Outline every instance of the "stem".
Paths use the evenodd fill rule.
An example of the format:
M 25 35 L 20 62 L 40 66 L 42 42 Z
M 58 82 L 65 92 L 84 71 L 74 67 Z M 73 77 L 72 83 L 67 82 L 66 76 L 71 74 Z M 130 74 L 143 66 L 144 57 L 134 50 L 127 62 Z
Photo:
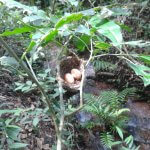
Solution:
M 25 59 L 30 69 L 32 74 L 37 81 L 38 83 L 38 80 L 35 74 L 29 61 L 27 57 L 25 55 Z
M 91 39 L 91 49 L 90 56 L 86 64 L 86 67 L 88 65 L 91 60 L 93 56 L 93 48 L 92 37 Z
M 60 80 L 58 80 L 59 87 L 60 99 L 60 116 L 61 114 L 60 119 L 59 128 L 59 132 L 57 136 L 57 150 L 61 150 L 62 148 L 62 132 L 64 124 L 64 117 L 65 119 L 64 114 L 65 108 L 63 98 L 63 91 L 62 84 Z M 60 67 L 59 66 L 61 65 L 58 65 L 57 69 L 58 71 L 58 77 L 60 77 Z
M 94 56 L 92 57 L 95 58 L 106 56 L 130 56 L 137 57 L 139 55 L 135 54 L 103 54 Z

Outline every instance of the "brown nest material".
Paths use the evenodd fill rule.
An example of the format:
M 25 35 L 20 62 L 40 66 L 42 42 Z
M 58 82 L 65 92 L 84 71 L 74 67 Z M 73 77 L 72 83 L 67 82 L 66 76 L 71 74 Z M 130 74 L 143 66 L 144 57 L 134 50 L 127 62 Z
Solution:
M 70 91 L 75 91 L 79 90 L 81 82 L 82 76 L 80 80 L 75 80 L 75 82 L 73 83 L 69 83 L 65 80 L 65 76 L 67 73 L 71 73 L 71 70 L 74 69 L 78 69 L 81 73 L 81 75 L 84 69 L 84 67 L 83 60 L 80 59 L 76 56 L 68 56 L 67 58 L 63 59 L 60 63 L 60 77 L 59 77 L 61 81 L 64 88 Z

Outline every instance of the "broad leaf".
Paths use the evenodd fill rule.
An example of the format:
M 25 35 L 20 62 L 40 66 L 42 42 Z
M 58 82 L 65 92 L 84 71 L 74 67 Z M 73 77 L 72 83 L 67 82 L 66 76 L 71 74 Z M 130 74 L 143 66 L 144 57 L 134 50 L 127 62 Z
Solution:
M 42 37 L 41 45 L 44 46 L 49 42 L 53 40 L 56 36 L 58 34 L 58 30 L 57 29 L 54 29 L 50 30 L 47 34 Z
M 143 80 L 144 84 L 144 86 L 146 86 L 150 85 L 150 68 L 146 66 L 139 64 L 128 63 L 129 66 L 135 71 L 136 75 L 137 75 Z
M 87 27 L 83 25 L 79 25 L 75 31 L 76 32 L 85 34 L 90 35 L 90 31 Z
M 114 13 L 111 15 L 116 16 L 121 16 L 119 15 L 127 16 L 131 15 L 132 12 L 127 8 L 117 8 L 115 7 L 110 10 Z
M 42 21 L 49 20 L 48 17 L 35 15 L 30 15 L 32 16 L 27 16 L 23 18 L 23 22 L 28 23 L 34 22 L 32 23 L 38 22 L 34 25 L 39 25 L 37 26 L 41 25 Z
M 84 51 L 87 45 L 88 46 L 90 42 L 90 37 L 86 35 L 82 35 L 76 42 L 75 44 L 79 51 Z
M 22 129 L 17 126 L 7 126 L 9 127 L 5 127 L 7 128 L 5 129 L 8 137 L 14 140 L 19 141 L 18 136 L 18 135 L 21 130 Z
M 33 126 L 36 127 L 38 125 L 39 121 L 40 121 L 38 117 L 35 117 L 33 120 Z
M 14 143 L 10 145 L 9 146 L 10 149 L 16 149 L 20 148 L 24 148 L 29 144 L 21 143 L 15 142 L 17 143 Z
M 85 16 L 91 16 L 95 14 L 95 10 L 93 9 L 89 9 L 87 10 L 82 11 L 79 13 L 81 13 Z
M 4 66 L 8 66 L 19 67 L 19 63 L 17 62 L 15 58 L 7 56 L 2 56 L 0 59 L 0 64 Z
M 76 0 L 68 0 L 69 3 L 74 6 L 77 7 L 79 2 Z
M 56 30 L 57 29 L 61 27 L 66 24 L 71 23 L 75 21 L 76 21 L 80 20 L 83 16 L 83 14 L 81 13 L 73 13 L 75 14 L 71 14 L 68 16 L 62 17 L 57 23 L 55 26 Z
M 1 34 L 0 35 L 1 36 L 8 36 L 12 35 L 19 34 L 27 32 L 30 32 L 36 30 L 33 28 L 28 26 L 24 26 L 24 27 L 13 29 L 15 30 L 10 31 L 6 31 Z
M 138 56 L 144 63 L 149 64 L 150 64 L 150 56 L 146 55 L 140 55 Z
M 109 49 L 111 45 L 107 43 L 103 42 L 96 42 L 95 45 L 95 47 L 100 49 L 103 50 L 108 50 Z
M 94 16 L 88 21 L 91 26 L 97 29 L 98 27 L 104 24 L 109 22 L 109 20 L 107 19 L 101 19 L 100 15 L 96 15 Z
M 93 28 L 95 28 L 99 34 L 105 36 L 112 41 L 113 44 L 115 44 L 121 48 L 121 44 L 123 41 L 123 39 L 120 26 L 115 23 L 114 21 L 110 21 L 107 19 L 101 19 L 101 16 L 100 15 L 96 15 L 94 16 L 90 19 L 89 24 L 91 24 Z
M 119 47 L 121 47 L 120 44 L 121 42 L 122 44 L 123 39 L 120 27 L 121 26 L 117 25 L 114 21 L 110 21 L 106 23 L 100 26 L 99 26 L 97 31 L 101 34 L 105 36 L 113 42 L 111 43 L 117 43 Z

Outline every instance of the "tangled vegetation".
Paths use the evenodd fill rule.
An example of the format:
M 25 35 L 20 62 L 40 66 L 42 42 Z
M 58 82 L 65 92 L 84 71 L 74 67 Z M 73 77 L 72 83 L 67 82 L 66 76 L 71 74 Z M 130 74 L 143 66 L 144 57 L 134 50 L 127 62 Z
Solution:
M 37 102 L 39 107 L 35 108 L 30 108 L 0 109 L 0 134 L 3 138 L 0 139 L 0 149 L 21 149 L 29 146 L 29 143 L 23 143 L 19 137 L 21 130 L 21 124 L 31 122 L 36 132 L 40 122 L 47 122 L 55 129 L 54 142 L 51 146 L 52 150 L 72 149 L 76 149 L 76 138 L 74 132 L 70 131 L 70 128 L 78 128 L 79 130 L 86 129 L 89 134 L 94 134 L 93 129 L 98 130 L 99 136 L 99 140 L 105 149 L 134 150 L 138 150 L 139 146 L 134 143 L 134 138 L 126 130 L 126 123 L 128 119 L 129 108 L 124 107 L 128 97 L 132 97 L 136 93 L 136 89 L 129 87 L 128 81 L 124 84 L 123 89 L 101 91 L 97 97 L 92 94 L 85 94 L 83 88 L 86 81 L 86 71 L 89 65 L 93 65 L 97 73 L 101 70 L 109 72 L 109 77 L 118 72 L 119 65 L 125 66 L 129 72 L 134 72 L 140 82 L 142 87 L 146 87 L 150 85 L 150 75 L 149 70 L 150 56 L 145 52 L 136 51 L 135 48 L 139 47 L 143 50 L 150 46 L 150 42 L 145 40 L 124 40 L 128 32 L 132 33 L 131 28 L 126 25 L 124 19 L 132 14 L 132 9 L 141 5 L 142 7 L 140 14 L 145 8 L 148 2 L 138 3 L 113 3 L 117 1 L 106 1 L 90 0 L 86 1 L 70 0 L 56 1 L 58 0 L 49 1 L 31 0 L 28 2 L 19 2 L 12 0 L 0 0 L 0 42 L 3 49 L 0 57 L 1 67 L 11 72 L 17 79 L 12 86 L 14 91 L 38 95 L 39 98 Z M 68 98 L 67 91 L 64 87 L 60 78 L 60 64 L 62 59 L 74 55 L 83 61 L 84 68 L 81 72 L 82 76 L 79 89 L 79 100 L 78 104 L 70 103 L 74 96 Z M 74 121 L 76 114 L 84 111 L 92 117 L 85 122 L 75 123 Z M 17 41 L 20 45 L 18 49 L 14 49 L 13 45 L 8 41 Z M 53 61 L 54 66 L 47 65 L 45 68 L 44 63 L 49 64 L 50 61 Z M 115 80 L 119 85 L 122 81 Z M 10 114 L 7 119 L 7 114 Z

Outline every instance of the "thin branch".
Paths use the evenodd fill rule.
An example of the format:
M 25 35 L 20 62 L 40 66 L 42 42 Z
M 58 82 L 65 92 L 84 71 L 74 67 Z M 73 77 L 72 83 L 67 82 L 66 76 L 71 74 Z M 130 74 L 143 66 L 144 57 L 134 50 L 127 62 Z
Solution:
M 62 132 L 64 124 L 64 117 L 65 119 L 64 114 L 65 108 L 63 98 L 63 90 L 61 80 L 58 80 L 59 87 L 60 99 L 60 119 L 59 128 L 59 132 L 57 136 L 57 150 L 61 150 L 62 148 Z M 60 77 L 60 66 L 59 64 L 57 68 L 58 78 Z
M 130 56 L 137 57 L 139 55 L 135 54 L 103 54 L 94 56 L 92 57 L 95 58 L 106 56 Z
M 93 56 L 93 46 L 92 37 L 91 39 L 91 49 L 90 56 L 86 64 L 86 67 L 88 65 L 91 60 Z
M 83 106 L 83 85 L 84 85 L 84 76 L 85 76 L 85 69 L 83 68 L 83 71 L 82 71 L 82 79 L 81 79 L 81 83 L 80 83 L 80 107 L 82 107 Z M 83 66 L 84 67 L 84 66 Z

